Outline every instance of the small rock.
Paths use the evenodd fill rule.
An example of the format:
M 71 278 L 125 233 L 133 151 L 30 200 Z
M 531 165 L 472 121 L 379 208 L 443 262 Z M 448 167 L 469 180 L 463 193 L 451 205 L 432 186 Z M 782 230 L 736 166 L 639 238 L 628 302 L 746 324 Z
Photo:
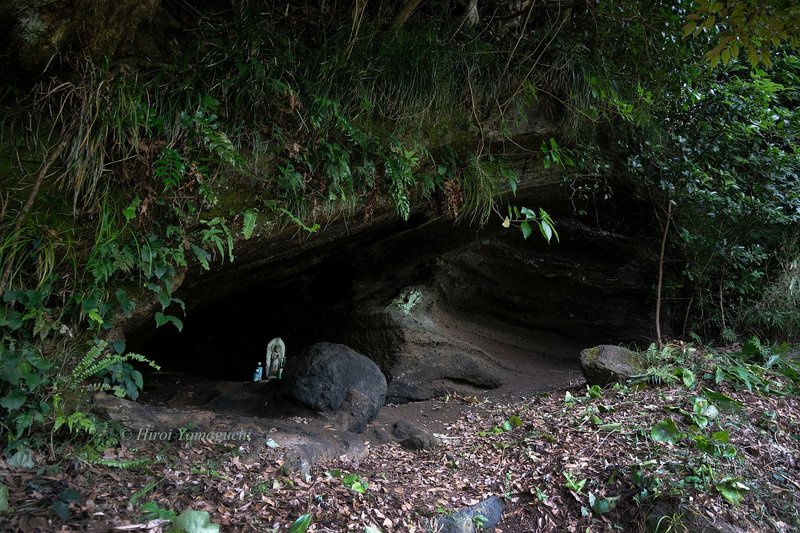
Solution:
M 413 435 L 400 441 L 400 445 L 404 448 L 414 451 L 417 451 L 435 448 L 440 445 L 440 440 L 436 437 L 430 434 L 421 434 L 417 435 Z
M 503 501 L 498 497 L 491 497 L 475 505 L 464 508 L 450 515 L 437 518 L 437 524 L 436 531 L 440 533 L 477 533 L 479 525 L 481 531 L 494 529 L 501 520 L 504 506 Z
M 646 369 L 645 361 L 641 355 L 625 348 L 613 345 L 600 345 L 595 347 L 583 350 L 580 355 L 580 365 L 587 382 L 591 385 L 599 385 L 603 386 L 611 383 L 624 381 L 634 376 L 643 374 Z
M 285 457 L 284 467 L 285 467 L 288 473 L 298 475 L 306 482 L 311 482 L 311 466 L 307 458 L 298 452 L 293 450 L 293 451 L 287 453 Z
M 416 426 L 408 422 L 401 420 L 394 424 L 392 432 L 399 442 L 402 447 L 410 450 L 417 451 L 430 449 L 440 445 L 441 443 L 439 439 L 427 431 Z

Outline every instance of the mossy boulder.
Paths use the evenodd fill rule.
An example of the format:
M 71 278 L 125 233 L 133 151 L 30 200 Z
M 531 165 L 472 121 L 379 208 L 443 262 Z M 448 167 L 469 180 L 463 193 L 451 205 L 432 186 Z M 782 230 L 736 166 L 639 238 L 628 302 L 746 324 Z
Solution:
M 606 385 L 611 383 L 625 381 L 630 378 L 645 372 L 646 366 L 644 359 L 640 354 L 619 346 L 611 345 L 599 345 L 582 351 L 580 355 L 580 363 L 583 374 L 590 385 Z

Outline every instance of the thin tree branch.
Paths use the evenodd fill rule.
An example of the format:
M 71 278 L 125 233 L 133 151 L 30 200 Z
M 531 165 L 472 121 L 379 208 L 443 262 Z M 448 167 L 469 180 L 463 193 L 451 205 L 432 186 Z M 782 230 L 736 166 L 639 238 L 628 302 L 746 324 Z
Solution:
M 663 348 L 663 342 L 661 332 L 660 316 L 662 299 L 661 297 L 663 281 L 664 260 L 666 245 L 672 213 L 672 201 L 670 200 L 668 205 L 660 249 L 658 276 L 656 300 L 655 321 L 657 340 L 660 348 Z
M 398 12 L 390 24 L 389 32 L 394 32 L 404 25 L 407 20 L 413 13 L 422 1 L 423 0 L 407 0 Z

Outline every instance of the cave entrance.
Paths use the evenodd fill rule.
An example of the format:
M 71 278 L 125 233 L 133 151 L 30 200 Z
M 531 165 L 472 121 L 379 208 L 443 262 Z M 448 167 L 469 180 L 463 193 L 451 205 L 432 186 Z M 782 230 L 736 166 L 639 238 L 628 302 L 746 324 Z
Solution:
M 349 311 L 355 274 L 353 267 L 347 257 L 331 257 L 290 277 L 275 280 L 272 276 L 263 284 L 222 296 L 200 307 L 189 309 L 183 320 L 184 326 L 180 333 L 172 324 L 165 325 L 148 335 L 131 339 L 131 348 L 158 363 L 164 372 L 178 372 L 203 379 L 242 382 L 251 380 L 257 364 L 264 361 L 267 345 L 272 338 L 281 337 L 286 344 L 288 357 L 295 355 L 311 344 L 322 341 L 328 341 Z
M 549 245 L 541 239 L 523 240 L 519 234 L 494 227 L 472 233 L 445 220 L 418 220 L 336 238 L 281 255 L 277 260 L 269 249 L 250 256 L 250 265 L 238 263 L 189 279 L 177 294 L 188 303 L 182 333 L 169 324 L 153 331 L 152 321 L 127 338 L 129 347 L 157 362 L 164 370 L 146 386 L 169 388 L 170 372 L 208 392 L 215 387 L 207 383 L 236 382 L 227 389 L 247 389 L 258 362 L 263 361 L 268 342 L 278 336 L 285 341 L 289 360 L 316 342 L 340 342 L 374 360 L 380 367 L 388 381 L 387 397 L 399 402 L 426 399 L 459 388 L 471 394 L 514 383 L 530 392 L 565 386 L 564 375 L 578 371 L 577 360 L 582 347 L 622 342 L 647 342 L 652 336 L 652 306 L 648 299 L 653 263 L 638 239 L 596 229 L 575 219 L 559 220 L 560 242 Z M 406 317 L 386 310 L 400 297 L 419 292 L 425 308 Z M 278 383 L 271 382 L 267 388 L 278 394 Z

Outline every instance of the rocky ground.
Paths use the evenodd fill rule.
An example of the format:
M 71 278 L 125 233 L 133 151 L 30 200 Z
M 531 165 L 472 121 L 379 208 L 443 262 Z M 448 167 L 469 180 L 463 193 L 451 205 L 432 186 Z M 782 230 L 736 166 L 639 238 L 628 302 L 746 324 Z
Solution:
M 286 531 L 297 519 L 308 518 L 310 531 L 429 531 L 473 531 L 494 525 L 497 532 L 614 530 L 793 531 L 800 527 L 797 511 L 800 482 L 800 403 L 781 375 L 767 379 L 773 394 L 750 390 L 729 379 L 717 384 L 713 371 L 669 385 L 599 388 L 565 384 L 560 390 L 535 393 L 519 387 L 478 395 L 452 394 L 428 401 L 386 406 L 358 440 L 364 447 L 343 446 L 342 457 L 320 457 L 311 466 L 285 452 L 291 447 L 284 426 L 252 425 L 251 441 L 173 440 L 129 440 L 121 446 L 108 448 L 101 459 L 89 462 L 67 451 L 57 463 L 33 456 L 34 469 L 19 469 L 0 462 L 4 482 L 9 488 L 12 513 L 0 515 L 2 531 L 166 531 L 174 515 L 188 509 L 208 512 L 210 521 L 221 525 L 221 531 Z M 338 432 L 314 419 L 297 416 L 280 424 L 313 425 L 336 441 Z

